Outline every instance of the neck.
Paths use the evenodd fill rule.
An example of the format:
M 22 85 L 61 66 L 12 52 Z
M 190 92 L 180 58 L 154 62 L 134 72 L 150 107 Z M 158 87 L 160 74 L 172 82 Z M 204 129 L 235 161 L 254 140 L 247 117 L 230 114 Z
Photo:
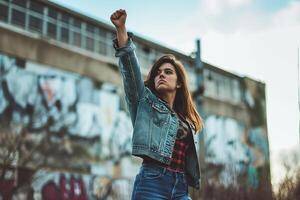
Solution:
M 170 107 L 171 108 L 173 109 L 174 100 L 175 100 L 176 93 L 163 93 L 165 94 L 161 94 L 158 96 L 162 99 L 167 102 L 167 103 Z

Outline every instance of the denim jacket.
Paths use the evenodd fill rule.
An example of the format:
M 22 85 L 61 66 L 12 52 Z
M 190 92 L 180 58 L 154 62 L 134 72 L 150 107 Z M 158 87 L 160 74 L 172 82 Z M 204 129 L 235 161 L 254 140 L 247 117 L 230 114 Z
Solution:
M 162 100 L 152 93 L 150 89 L 145 86 L 142 77 L 138 60 L 135 53 L 135 46 L 132 40 L 132 34 L 128 32 L 129 38 L 128 43 L 123 47 L 119 48 L 116 39 L 114 41 L 114 46 L 116 50 L 115 56 L 119 58 L 119 69 L 123 78 L 123 81 L 126 101 L 128 106 L 133 126 L 132 151 L 133 155 L 141 157 L 147 156 L 165 164 L 170 164 L 174 145 L 179 124 L 179 120 L 173 110 L 169 107 L 167 103 Z M 198 160 L 193 137 L 193 144 L 188 148 L 186 158 L 186 172 L 187 182 L 191 187 L 199 188 L 199 182 L 200 174 Z M 189 123 L 190 127 L 190 131 L 194 132 L 193 126 Z

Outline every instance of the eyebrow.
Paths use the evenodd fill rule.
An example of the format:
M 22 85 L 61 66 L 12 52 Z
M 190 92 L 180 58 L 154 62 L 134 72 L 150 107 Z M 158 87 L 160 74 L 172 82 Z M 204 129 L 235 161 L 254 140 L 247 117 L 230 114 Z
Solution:
M 170 67 L 167 67 L 163 69 L 158 68 L 157 71 L 165 70 L 169 70 L 173 71 L 175 70 Z

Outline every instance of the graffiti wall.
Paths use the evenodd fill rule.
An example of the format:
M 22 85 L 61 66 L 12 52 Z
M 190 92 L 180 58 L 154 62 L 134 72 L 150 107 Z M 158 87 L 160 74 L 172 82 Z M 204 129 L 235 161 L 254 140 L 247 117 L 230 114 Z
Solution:
M 210 181 L 219 182 L 225 185 L 234 184 L 238 185 L 237 175 L 242 173 L 243 175 L 249 162 L 248 150 L 247 145 L 243 143 L 244 129 L 243 125 L 238 123 L 237 121 L 233 119 L 215 116 L 211 114 L 206 120 L 205 140 L 206 152 L 206 161 L 209 165 L 210 175 Z
M 18 199 L 52 200 L 91 200 L 110 199 L 121 200 L 130 199 L 133 183 L 133 179 L 126 177 L 113 177 L 109 175 L 99 175 L 71 173 L 62 171 L 52 172 L 41 170 L 34 174 L 31 184 L 23 184 L 20 188 L 16 190 L 16 179 L 4 180 L 0 180 L 0 198 L 5 200 Z M 24 172 L 20 172 L 19 175 L 24 176 Z M 29 176 L 25 177 L 29 179 Z
M 212 115 L 208 115 L 205 121 L 205 129 L 204 136 L 206 153 L 205 160 L 207 164 L 207 176 L 210 183 L 228 186 L 228 185 L 243 186 L 250 186 L 255 188 L 265 184 L 270 184 L 269 173 L 269 152 L 266 122 L 266 115 L 265 102 L 264 85 L 251 80 L 245 79 L 245 93 L 243 102 L 249 114 L 249 123 L 247 124 L 240 122 L 240 120 L 222 116 Z
M 265 90 L 265 86 L 263 83 L 257 82 L 249 78 L 245 78 L 243 83 L 245 90 L 244 101 L 249 113 L 250 117 L 250 121 L 249 126 L 247 130 L 247 142 L 255 159 L 252 160 L 252 164 L 250 169 L 248 171 L 249 176 L 250 174 L 249 180 L 253 182 L 253 176 L 256 175 L 258 176 L 258 186 L 263 186 L 269 190 L 271 189 L 270 172 L 270 164 L 269 151 L 268 134 L 267 127 Z
M 52 67 L 16 58 L 0 53 L 0 119 L 1 135 L 15 135 L 20 144 L 14 148 L 19 149 L 16 158 L 20 166 L 32 168 L 46 166 L 61 170 L 39 174 L 32 181 L 33 194 L 38 195 L 44 199 L 56 199 L 56 195 L 63 199 L 94 199 L 103 199 L 102 196 L 115 194 L 119 187 L 131 187 L 131 179 L 138 169 L 130 164 L 126 164 L 130 173 L 126 173 L 126 169 L 119 173 L 112 171 L 117 167 L 120 171 L 123 167 L 119 165 L 121 159 L 130 157 L 131 151 L 131 145 L 132 127 L 130 117 L 124 109 L 122 97 L 119 96 L 117 87 L 111 84 L 96 82 L 89 78 L 73 73 L 59 70 Z M 9 182 L 6 186 L 16 185 L 16 174 L 8 178 L 2 178 L 0 185 Z M 67 171 L 78 171 L 71 174 Z M 96 187 L 94 182 L 101 183 Z M 4 153 L 5 146 L 0 149 Z M 128 158 L 127 163 L 132 162 Z
M 120 109 L 120 98 L 116 92 L 116 88 L 112 85 L 94 82 L 89 78 L 78 75 L 52 69 L 46 66 L 30 62 L 20 61 L 17 59 L 4 55 L 0 55 L 1 84 L 0 91 L 0 121 L 2 125 L 5 123 L 11 123 L 25 126 L 30 133 L 39 133 L 50 132 L 55 136 L 82 139 L 90 142 L 94 148 L 89 149 L 91 155 L 101 158 L 107 158 L 116 157 L 130 152 L 130 147 L 132 128 L 130 120 L 125 111 Z
M 111 199 L 130 199 L 133 184 L 131 179 L 122 177 L 114 178 L 110 176 L 106 175 L 85 175 L 68 173 L 56 172 L 52 173 L 41 171 L 36 175 L 36 178 L 32 185 L 33 194 L 35 199 L 41 199 L 46 200 L 51 199 L 55 200 L 59 199 L 64 200 L 88 200 Z

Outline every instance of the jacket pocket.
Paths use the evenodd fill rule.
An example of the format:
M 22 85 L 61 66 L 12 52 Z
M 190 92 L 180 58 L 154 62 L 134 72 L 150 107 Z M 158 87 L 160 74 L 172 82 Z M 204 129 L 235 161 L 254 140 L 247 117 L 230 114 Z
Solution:
M 153 116 L 153 121 L 157 126 L 161 126 L 167 123 L 169 115 L 169 111 L 164 105 L 157 103 L 153 103 L 151 104 Z

